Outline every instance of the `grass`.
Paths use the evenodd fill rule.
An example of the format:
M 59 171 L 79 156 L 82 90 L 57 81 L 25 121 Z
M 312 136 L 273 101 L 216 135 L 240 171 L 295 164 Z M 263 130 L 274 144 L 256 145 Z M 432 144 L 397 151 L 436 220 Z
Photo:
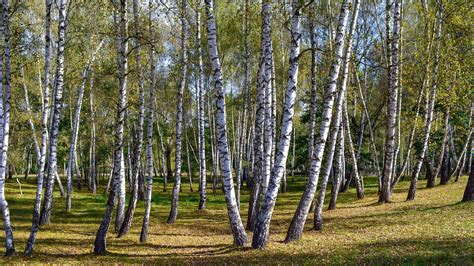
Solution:
M 207 210 L 203 213 L 197 210 L 199 196 L 197 192 L 190 193 L 188 183 L 183 184 L 177 223 L 170 225 L 165 223 L 170 207 L 170 186 L 167 193 L 162 193 L 162 184 L 155 183 L 148 243 L 138 243 L 145 203 L 139 201 L 133 225 L 129 234 L 122 238 L 116 238 L 111 224 L 108 240 L 108 254 L 96 257 L 92 252 L 95 234 L 103 215 L 106 198 L 103 194 L 92 195 L 87 189 L 75 190 L 73 196 L 73 212 L 65 212 L 65 200 L 55 193 L 51 225 L 42 227 L 39 232 L 33 257 L 28 258 L 21 255 L 30 230 L 35 188 L 34 180 L 22 181 L 24 195 L 19 195 L 18 185 L 12 180 L 8 180 L 6 187 L 7 199 L 9 203 L 17 253 L 12 258 L 2 258 L 2 263 L 96 263 L 221 264 L 225 263 L 236 264 L 248 263 L 269 264 L 392 264 L 474 264 L 474 203 L 459 203 L 466 183 L 466 176 L 456 183 L 424 190 L 425 182 L 420 181 L 416 201 L 405 203 L 408 182 L 400 183 L 393 196 L 393 204 L 378 205 L 375 179 L 366 178 L 366 199 L 357 201 L 354 189 L 340 195 L 336 211 L 323 211 L 324 227 L 322 232 L 311 231 L 313 216 L 309 215 L 302 240 L 291 244 L 283 243 L 288 226 L 300 197 L 305 181 L 289 182 L 289 192 L 279 195 L 271 226 L 269 246 L 262 250 L 254 250 L 249 247 L 237 248 L 233 246 L 225 205 L 225 200 L 220 190 L 217 195 L 208 192 Z M 246 221 L 247 212 L 248 192 L 243 190 L 241 216 Z M 3 232 L 0 238 L 2 246 L 5 240 Z M 249 241 L 253 235 L 249 232 Z

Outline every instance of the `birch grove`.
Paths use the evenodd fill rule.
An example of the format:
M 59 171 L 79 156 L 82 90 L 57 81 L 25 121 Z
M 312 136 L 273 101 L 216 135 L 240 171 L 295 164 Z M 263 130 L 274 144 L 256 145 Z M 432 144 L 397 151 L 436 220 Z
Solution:
M 373 258 L 383 258 L 395 263 L 426 262 L 469 264 L 469 228 L 472 218 L 471 205 L 474 198 L 474 148 L 472 73 L 472 9 L 467 1 L 339 0 L 248 1 L 182 0 L 13 1 L 0 0 L 0 198 L 7 263 L 79 263 L 87 253 L 87 263 L 167 263 L 172 256 L 173 263 L 280 264 L 307 264 L 312 262 L 373 264 Z M 401 239 L 401 231 L 405 240 L 396 258 L 386 245 L 372 245 Z M 382 225 L 375 233 L 366 223 Z M 14 250 L 24 244 L 23 257 Z M 431 210 L 443 209 L 443 218 Z M 420 245 L 420 235 L 426 245 Z

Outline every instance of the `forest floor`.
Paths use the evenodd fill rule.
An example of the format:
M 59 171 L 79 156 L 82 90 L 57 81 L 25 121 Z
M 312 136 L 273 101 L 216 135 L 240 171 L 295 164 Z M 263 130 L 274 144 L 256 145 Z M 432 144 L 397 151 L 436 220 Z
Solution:
M 406 192 L 409 185 L 407 181 L 400 183 L 393 196 L 393 204 L 378 205 L 375 179 L 366 178 L 366 199 L 357 201 L 354 189 L 340 195 L 336 211 L 323 211 L 324 227 L 322 232 L 312 231 L 313 215 L 309 215 L 302 240 L 289 244 L 282 243 L 302 192 L 305 181 L 301 178 L 289 183 L 289 192 L 279 195 L 271 226 L 269 246 L 262 250 L 254 250 L 249 247 L 237 248 L 233 246 L 223 194 L 221 190 L 215 195 L 209 189 L 207 208 L 203 213 L 197 210 L 199 196 L 196 186 L 191 194 L 188 183 L 184 183 L 180 198 L 178 219 L 175 224 L 165 224 L 170 208 L 171 182 L 167 193 L 162 192 L 162 184 L 154 183 L 152 212 L 147 243 L 138 243 L 145 203 L 139 202 L 130 234 L 117 239 L 111 223 L 107 244 L 108 254 L 99 257 L 92 253 L 95 235 L 104 213 L 106 196 L 102 194 L 103 188 L 98 189 L 99 194 L 93 195 L 85 188 L 73 191 L 73 212 L 65 212 L 65 201 L 56 191 L 51 221 L 53 224 L 40 228 L 33 256 L 28 258 L 21 255 L 30 231 L 35 189 L 34 177 L 27 181 L 22 179 L 23 196 L 19 194 L 18 184 L 13 180 L 8 180 L 6 187 L 17 252 L 16 256 L 1 259 L 0 263 L 73 263 L 90 264 L 101 263 L 214 264 L 240 264 L 247 263 L 270 264 L 384 264 L 391 263 L 424 264 L 428 263 L 474 264 L 474 203 L 460 203 L 467 177 L 457 182 L 425 190 L 426 181 L 420 181 L 416 201 L 405 202 Z M 247 216 L 248 192 L 243 189 L 241 214 L 245 224 Z M 5 241 L 2 222 L 0 243 L 3 247 Z M 253 235 L 249 232 L 249 243 Z

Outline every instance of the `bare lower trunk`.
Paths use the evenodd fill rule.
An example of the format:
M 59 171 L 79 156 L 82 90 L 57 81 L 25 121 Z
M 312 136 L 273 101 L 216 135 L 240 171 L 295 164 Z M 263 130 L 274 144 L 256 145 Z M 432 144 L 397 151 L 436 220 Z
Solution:
M 448 183 L 450 176 L 449 174 L 450 170 L 451 161 L 450 150 L 451 149 L 447 148 L 444 150 L 444 154 L 442 158 L 442 163 L 440 171 L 440 185 L 445 185 Z
M 118 233 L 123 223 L 125 214 L 126 194 L 126 184 L 125 171 L 124 174 L 124 178 L 120 178 L 118 181 L 117 185 L 115 187 L 115 191 L 117 199 L 117 205 L 115 219 L 115 233 Z M 125 168 L 123 169 L 128 170 L 125 165 L 125 158 L 123 154 L 122 153 L 121 160 L 121 164 Z M 128 167 L 131 168 L 131 166 Z M 130 174 L 129 177 L 131 176 Z
M 322 231 L 323 222 L 322 217 L 322 213 L 327 187 L 331 172 L 336 172 L 334 169 L 338 167 L 337 163 L 333 166 L 334 155 L 338 138 L 342 129 L 340 121 L 341 121 L 341 112 L 337 107 L 336 118 L 332 126 L 327 155 L 326 164 L 324 169 L 319 192 L 318 196 L 318 200 L 314 212 L 314 230 Z M 339 178 L 335 173 L 332 186 L 332 194 L 334 193 L 335 185 L 340 181 L 334 182 Z M 342 91 L 339 90 L 338 101 L 344 101 Z M 340 160 L 338 153 L 336 156 L 336 161 Z
M 269 184 L 271 172 L 271 162 L 273 143 L 273 138 L 272 105 L 272 56 L 271 23 L 271 6 L 270 2 L 263 1 L 262 13 L 264 14 L 263 18 L 262 33 L 262 48 L 264 51 L 264 65 L 262 90 L 263 89 L 265 94 L 264 107 L 264 112 L 265 116 L 264 121 L 264 130 L 265 134 L 264 141 L 264 155 L 262 177 L 262 195 L 265 195 Z
M 163 192 L 167 192 L 167 182 L 169 174 L 170 168 L 170 161 L 168 160 L 169 156 L 168 149 L 168 145 L 165 149 L 163 138 L 160 128 L 158 120 L 156 124 L 157 126 L 157 132 L 159 136 L 160 145 L 161 151 L 161 160 L 164 174 L 163 175 Z
M 189 144 L 190 146 L 187 134 L 187 132 L 185 133 L 186 141 L 186 148 L 187 166 L 187 174 L 190 188 L 190 192 L 193 192 L 192 181 L 192 170 L 190 161 Z
M 316 4 L 314 1 L 314 6 L 310 6 L 310 25 L 311 51 L 311 90 L 310 113 L 310 117 L 308 131 L 308 158 L 312 158 L 314 146 L 315 129 L 316 125 L 317 101 L 317 85 L 316 78 L 317 56 L 317 40 L 315 20 L 316 20 L 315 15 Z
M 91 189 L 93 194 L 96 194 L 97 182 L 97 174 L 96 147 L 96 130 L 95 117 L 96 115 L 94 106 L 94 102 L 93 85 L 94 77 L 91 77 L 90 86 L 90 108 L 91 126 L 90 155 L 89 180 Z
M 60 192 L 60 196 L 63 197 L 65 196 L 65 193 L 64 188 L 61 181 L 60 177 L 57 171 L 56 171 L 54 175 L 54 177 L 58 185 L 59 190 Z

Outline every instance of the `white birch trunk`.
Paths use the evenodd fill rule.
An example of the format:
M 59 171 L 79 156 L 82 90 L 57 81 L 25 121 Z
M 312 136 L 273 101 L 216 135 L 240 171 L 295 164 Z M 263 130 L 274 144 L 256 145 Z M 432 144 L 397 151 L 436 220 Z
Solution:
M 241 183 L 243 179 L 244 175 L 244 169 L 242 169 L 243 165 L 243 160 L 248 158 L 244 158 L 244 154 L 246 154 L 246 150 L 247 126 L 249 104 L 249 59 L 248 38 L 249 32 L 248 9 L 248 0 L 245 0 L 244 7 L 244 71 L 243 92 L 244 96 L 243 101 L 242 124 L 242 128 L 239 141 L 239 146 L 238 159 L 236 173 L 237 182 L 236 189 L 236 198 L 239 209 L 240 209 L 240 197 Z
M 271 106 L 271 117 L 272 137 L 271 160 L 270 159 L 271 170 L 269 171 L 273 171 L 276 153 L 277 139 L 276 140 L 277 132 L 277 102 L 276 95 L 277 93 L 276 88 L 276 74 L 273 49 L 271 46 L 271 99 L 272 97 Z
M 149 223 L 151 207 L 153 172 L 153 130 L 155 106 L 156 77 L 156 65 L 154 45 L 151 45 L 150 50 L 151 67 L 150 72 L 152 82 L 150 90 L 150 96 L 148 109 L 147 124 L 147 132 L 146 155 L 146 170 L 147 168 L 146 177 L 147 183 L 146 183 L 145 206 L 145 211 L 140 237 L 140 242 L 145 242 L 147 239 L 147 235 Z M 153 44 L 155 39 L 154 40 L 153 16 L 153 12 L 156 9 L 154 5 L 152 0 L 149 0 L 149 28 L 151 44 Z
M 177 109 L 176 134 L 175 163 L 175 181 L 173 190 L 172 195 L 172 200 L 170 213 L 167 220 L 167 224 L 171 224 L 176 221 L 178 213 L 178 204 L 181 181 L 181 170 L 182 160 L 181 156 L 182 150 L 182 139 L 183 95 L 184 90 L 186 86 L 187 61 L 186 40 L 186 17 L 185 19 L 186 11 L 186 0 L 182 0 L 181 11 L 181 46 L 182 60 L 181 79 L 181 83 L 178 89 L 177 102 L 178 100 Z
M 139 98 L 139 107 L 136 143 L 134 143 L 133 162 L 132 176 L 131 177 L 132 181 L 130 185 L 131 189 L 129 203 L 123 222 L 120 226 L 118 237 L 128 233 L 131 226 L 138 198 L 138 186 L 140 177 L 141 161 L 141 153 L 143 142 L 143 131 L 145 111 L 144 81 L 143 70 L 141 64 L 141 35 L 139 19 L 139 9 L 140 5 L 138 0 L 133 0 L 133 11 L 135 34 L 135 52 L 136 54 L 135 59 L 138 76 Z M 154 41 L 150 39 L 152 45 Z
M 310 112 L 310 117 L 308 131 L 308 158 L 312 158 L 313 153 L 316 123 L 317 105 L 316 107 L 317 97 L 317 83 L 316 79 L 317 65 L 317 38 L 315 20 L 315 15 L 316 3 L 314 3 L 314 6 L 310 6 L 310 14 L 309 21 L 311 48 L 311 89 Z
M 229 158 L 229 151 L 226 133 L 226 117 L 225 94 L 223 86 L 223 76 L 221 70 L 221 65 L 218 53 L 217 47 L 216 24 L 214 16 L 214 7 L 213 0 L 205 0 L 207 20 L 208 43 L 209 55 L 211 60 L 213 76 L 217 95 L 216 103 L 217 107 L 217 122 L 219 146 L 218 146 L 221 164 L 221 170 L 223 177 L 225 195 L 229 219 L 234 239 L 234 244 L 238 246 L 244 246 L 247 241 L 247 236 L 244 229 L 236 201 L 232 176 Z
M 262 6 L 262 43 L 264 67 L 263 79 L 262 89 L 263 87 L 265 95 L 264 106 L 265 113 L 264 124 L 265 128 L 264 149 L 263 174 L 262 175 L 262 194 L 265 195 L 267 190 L 271 173 L 271 161 L 273 142 L 272 136 L 273 138 L 272 106 L 271 108 L 272 100 L 272 85 L 271 81 L 272 73 L 271 26 L 271 1 L 263 1 Z
M 42 91 L 42 127 L 40 155 L 38 158 L 38 165 L 37 184 L 34 207 L 33 210 L 32 226 L 26 247 L 25 246 L 24 255 L 29 256 L 32 254 L 39 226 L 40 218 L 41 201 L 43 189 L 43 184 L 46 160 L 46 153 L 48 138 L 48 123 L 50 107 L 50 87 L 49 80 L 51 44 L 50 36 L 51 32 L 50 30 L 51 18 L 51 7 L 52 3 L 51 0 L 45 0 L 45 7 L 46 11 L 45 20 L 45 31 L 44 70 L 44 94 Z
M 333 113 L 334 98 L 340 69 L 343 58 L 343 53 L 347 20 L 349 12 L 349 0 L 343 0 L 339 17 L 336 37 L 335 42 L 334 56 L 327 87 L 324 98 L 324 104 L 322 112 L 322 118 L 320 126 L 320 132 L 311 161 L 309 179 L 291 223 L 286 237 L 285 242 L 289 242 L 300 239 L 301 237 L 308 212 L 315 193 L 321 168 L 321 164 L 327 138 L 329 131 L 329 126 L 331 122 Z
M 24 77 L 24 69 L 23 66 L 20 70 L 23 85 L 23 89 L 26 108 L 27 113 L 28 117 L 28 122 L 30 126 L 32 131 L 32 135 L 33 143 L 36 155 L 38 159 L 41 157 L 41 152 L 39 144 L 37 139 L 36 132 L 36 128 L 33 121 L 33 114 L 32 112 L 28 94 L 28 91 Z M 27 156 L 29 160 L 29 158 L 31 156 Z M 28 164 L 28 168 L 29 166 L 29 162 L 27 162 Z
M 262 22 L 261 37 L 260 60 L 258 71 L 258 83 L 256 115 L 255 123 L 254 146 L 254 168 L 250 191 L 250 196 L 247 220 L 247 229 L 254 230 L 260 206 L 260 199 L 261 191 L 266 190 L 269 179 L 270 162 L 271 150 L 267 149 L 272 145 L 268 141 L 267 131 L 265 125 L 269 125 L 264 121 L 268 119 L 272 112 L 266 107 L 269 107 L 268 97 L 272 97 L 267 94 L 267 86 L 270 86 L 270 78 L 271 73 L 267 71 L 267 54 L 271 44 L 270 33 L 270 19 L 271 3 L 268 1 L 262 1 Z M 269 155 L 267 162 L 267 150 Z M 263 133 L 265 129 L 265 138 Z
M 190 157 L 189 146 L 190 146 L 189 141 L 187 134 L 187 132 L 185 132 L 186 144 L 186 150 L 187 168 L 187 172 L 188 180 L 190 188 L 190 192 L 193 192 L 192 183 L 192 170 L 190 161 Z
M 5 183 L 7 167 L 7 159 L 9 143 L 10 121 L 10 112 L 11 106 L 10 102 L 11 92 L 10 81 L 11 81 L 10 58 L 10 39 L 9 16 L 8 11 L 9 5 L 8 0 L 3 0 L 2 5 L 2 28 L 0 34 L 0 40 L 3 33 L 4 37 L 4 54 L 0 58 L 2 62 L 0 66 L 0 113 L 0 208 L 4 221 L 4 228 L 6 235 L 6 251 L 5 256 L 12 256 L 15 252 L 13 233 L 10 222 L 10 214 L 7 202 L 5 196 Z M 5 68 L 4 77 L 3 75 L 3 67 Z M 5 60 L 4 66 L 3 64 L 3 60 Z
M 200 11 L 201 1 L 199 1 L 199 6 L 196 12 L 197 30 L 198 56 L 198 90 L 199 88 L 198 99 L 199 106 L 198 115 L 199 126 L 198 133 L 199 131 L 198 137 L 200 141 L 199 152 L 200 178 L 199 192 L 200 192 L 199 210 L 205 210 L 206 206 L 206 194 L 207 178 L 206 169 L 205 138 L 205 122 L 204 118 L 205 114 L 205 92 L 204 87 L 202 51 L 201 42 L 201 15 Z
M 117 186 L 121 183 L 125 184 L 124 154 L 123 152 L 124 126 L 125 115 L 127 103 L 127 78 L 126 74 L 128 66 L 128 60 L 127 56 L 128 52 L 128 37 L 127 0 L 114 0 L 113 4 L 115 5 L 114 16 L 114 21 L 116 25 L 119 78 L 118 98 L 116 119 L 114 153 L 113 162 L 114 162 L 111 187 L 107 202 L 105 213 L 102 221 L 96 235 L 94 247 L 94 253 L 101 255 L 106 252 L 106 237 L 111 221 L 113 208 L 116 202 L 116 198 Z
M 387 41 L 392 43 L 387 43 L 388 51 L 391 55 L 388 60 L 389 66 L 388 71 L 390 74 L 388 75 L 389 81 L 388 87 L 389 91 L 388 97 L 387 116 L 385 150 L 381 192 L 379 199 L 379 203 L 384 203 L 391 202 L 391 186 L 394 163 L 395 149 L 395 133 L 398 101 L 399 71 L 398 56 L 400 24 L 401 0 L 395 0 L 393 31 L 393 35 L 391 39 L 389 36 L 390 31 L 387 25 Z M 390 8 L 387 7 L 387 20 L 386 24 L 390 26 Z M 389 5 L 387 0 L 387 5 Z
M 271 176 L 268 190 L 264 195 L 263 203 L 261 211 L 259 212 L 252 243 L 252 248 L 261 248 L 265 246 L 268 240 L 270 223 L 282 177 L 286 169 L 286 165 L 293 127 L 294 106 L 296 98 L 296 93 L 298 77 L 299 63 L 298 61 L 300 52 L 300 39 L 301 35 L 300 28 L 301 7 L 298 1 L 292 0 L 291 34 L 290 53 L 287 89 L 283 114 L 283 118 L 282 129 L 280 134 L 279 147 L 274 166 Z
M 62 107 L 62 100 L 64 81 L 64 50 L 66 27 L 66 0 L 61 0 L 58 4 L 59 8 L 58 43 L 57 48 L 56 69 L 56 81 L 54 93 L 54 105 L 53 112 L 51 115 L 51 124 L 49 140 L 49 146 L 48 169 L 46 179 L 45 193 L 43 201 L 40 224 L 49 224 L 50 222 L 55 175 L 57 171 L 57 145 L 59 133 L 60 114 Z

